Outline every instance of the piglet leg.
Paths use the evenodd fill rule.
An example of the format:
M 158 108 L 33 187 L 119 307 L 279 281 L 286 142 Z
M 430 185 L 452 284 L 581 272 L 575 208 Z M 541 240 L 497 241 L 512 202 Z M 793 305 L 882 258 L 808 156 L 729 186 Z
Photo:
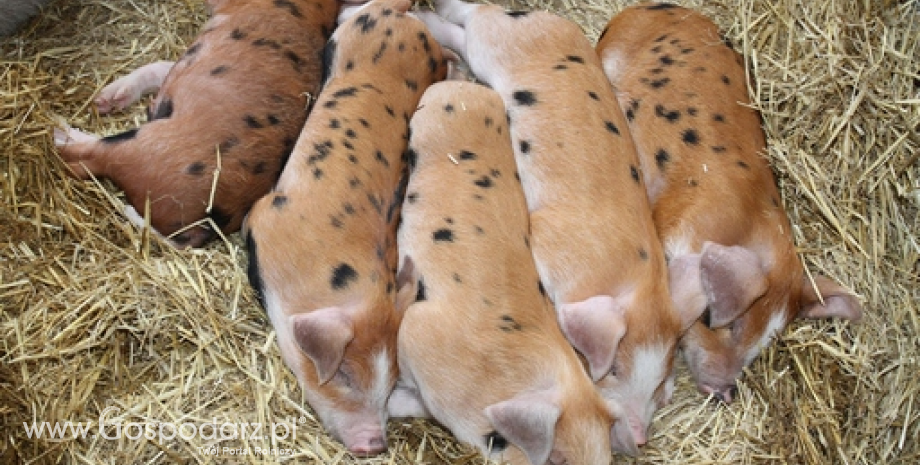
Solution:
M 175 62 L 159 61 L 139 68 L 127 75 L 120 78 L 103 88 L 95 100 L 96 107 L 100 114 L 106 114 L 116 110 L 121 110 L 139 100 L 144 94 L 155 92 L 159 89 Z

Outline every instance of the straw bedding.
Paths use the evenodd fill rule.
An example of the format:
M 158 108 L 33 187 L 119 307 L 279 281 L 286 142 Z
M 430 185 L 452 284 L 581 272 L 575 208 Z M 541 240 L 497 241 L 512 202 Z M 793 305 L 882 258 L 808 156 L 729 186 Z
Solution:
M 58 0 L 14 37 L 0 41 L 0 402 L 0 463 L 237 463 L 287 461 L 271 456 L 209 455 L 204 447 L 291 448 L 298 463 L 477 464 L 484 460 L 434 424 L 423 421 L 391 421 L 388 454 L 358 461 L 323 432 L 279 356 L 272 331 L 244 276 L 245 257 L 237 234 L 201 250 L 177 252 L 129 226 L 119 212 L 119 192 L 108 183 L 77 182 L 67 178 L 51 142 L 50 128 L 60 117 L 87 131 L 106 135 L 143 122 L 143 107 L 101 118 L 92 111 L 92 95 L 113 79 L 141 65 L 180 55 L 206 18 L 200 1 Z M 748 59 L 757 83 L 752 92 L 764 119 L 772 162 L 806 267 L 837 279 L 862 297 L 867 311 L 863 323 L 797 321 L 746 372 L 737 403 L 726 407 L 704 402 L 682 365 L 678 365 L 678 388 L 673 403 L 658 413 L 650 442 L 639 459 L 615 458 L 632 463 L 825 463 L 904 464 L 920 462 L 920 314 L 920 219 L 920 6 L 916 1 L 694 0 L 679 2 L 710 14 Z M 100 437 L 97 422 L 104 411 L 107 436 L 118 433 L 114 423 L 255 423 L 295 423 L 297 433 L 282 439 L 141 439 Z M 580 23 L 592 40 L 624 0 L 539 0 L 508 5 L 517 9 L 551 9 Z M 29 438 L 23 422 L 83 422 L 93 428 L 84 439 Z

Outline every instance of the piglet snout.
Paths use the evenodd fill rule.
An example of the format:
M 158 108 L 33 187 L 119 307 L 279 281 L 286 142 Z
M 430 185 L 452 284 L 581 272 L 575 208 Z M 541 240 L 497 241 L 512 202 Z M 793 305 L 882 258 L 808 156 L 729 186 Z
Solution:
M 365 457 L 376 455 L 383 452 L 387 449 L 387 444 L 382 430 L 366 430 L 354 434 L 344 438 L 344 443 L 350 452 L 356 456 Z
M 731 384 L 717 387 L 704 384 L 700 384 L 699 388 L 702 393 L 706 395 L 712 395 L 714 399 L 725 404 L 731 404 L 737 395 L 737 387 L 735 384 Z
M 644 436 L 642 439 L 641 444 L 637 442 L 637 439 L 634 434 L 633 429 L 630 425 L 628 420 L 624 418 L 615 422 L 611 436 L 612 449 L 636 458 L 639 454 L 639 446 L 645 443 Z

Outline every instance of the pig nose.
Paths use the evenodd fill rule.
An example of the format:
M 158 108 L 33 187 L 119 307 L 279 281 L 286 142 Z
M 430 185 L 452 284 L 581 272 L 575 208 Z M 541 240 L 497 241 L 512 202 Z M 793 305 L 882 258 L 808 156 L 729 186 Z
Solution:
M 357 456 L 367 457 L 379 454 L 386 450 L 386 443 L 384 437 L 371 437 L 352 445 L 350 451 Z
M 700 388 L 704 394 L 711 395 L 718 401 L 727 405 L 732 403 L 737 394 L 737 386 L 733 384 L 721 387 L 714 387 L 706 385 L 701 385 Z

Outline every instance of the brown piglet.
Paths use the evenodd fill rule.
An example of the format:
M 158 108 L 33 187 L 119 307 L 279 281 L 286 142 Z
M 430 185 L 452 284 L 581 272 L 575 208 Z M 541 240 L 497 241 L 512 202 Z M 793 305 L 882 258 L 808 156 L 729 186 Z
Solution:
M 147 65 L 105 87 L 95 101 L 100 114 L 126 107 L 151 90 L 160 89 L 148 112 L 148 123 L 116 135 L 100 138 L 72 129 L 56 129 L 54 139 L 63 160 L 76 178 L 107 177 L 126 193 L 128 217 L 142 222 L 141 216 L 148 216 L 151 227 L 179 247 L 199 247 L 215 236 L 214 226 L 226 234 L 236 231 L 253 202 L 268 192 L 280 173 L 307 116 L 310 95 L 318 93 L 322 77 L 322 49 L 334 27 L 339 5 L 336 0 L 269 0 L 231 1 L 209 0 L 213 13 L 200 35 L 177 62 L 160 62 Z
M 702 14 L 669 3 L 645 3 L 625 9 L 609 22 L 596 48 L 622 108 L 626 109 L 629 129 L 638 149 L 657 232 L 670 262 L 672 298 L 683 315 L 703 314 L 682 338 L 681 346 L 700 391 L 728 403 L 736 394 L 736 382 L 743 370 L 788 323 L 798 317 L 839 317 L 858 320 L 862 310 L 855 296 L 826 277 L 806 278 L 793 243 L 793 233 L 765 155 L 765 139 L 758 111 L 751 108 L 744 62 L 720 34 L 717 26 Z
M 256 202 L 246 220 L 243 233 L 248 248 L 250 282 L 260 294 L 274 328 L 283 359 L 296 376 L 308 401 L 328 431 L 356 455 L 374 455 L 385 449 L 386 402 L 397 379 L 396 340 L 401 314 L 396 291 L 396 228 L 405 187 L 405 159 L 409 120 L 427 86 L 445 77 L 447 67 L 438 44 L 429 36 L 424 24 L 407 14 L 409 0 L 376 0 L 361 7 L 337 28 L 325 49 L 329 76 L 274 191 Z
M 528 212 L 516 168 L 502 99 L 493 91 L 475 83 L 448 81 L 430 87 L 411 123 L 410 176 L 398 239 L 400 258 L 399 291 L 416 297 L 406 311 L 398 336 L 400 383 L 388 403 L 392 416 L 432 416 L 462 440 L 479 448 L 485 456 L 515 465 L 532 464 L 604 465 L 611 462 L 610 437 L 615 416 L 592 383 L 579 359 L 557 325 L 552 306 L 542 288 L 530 248 Z

